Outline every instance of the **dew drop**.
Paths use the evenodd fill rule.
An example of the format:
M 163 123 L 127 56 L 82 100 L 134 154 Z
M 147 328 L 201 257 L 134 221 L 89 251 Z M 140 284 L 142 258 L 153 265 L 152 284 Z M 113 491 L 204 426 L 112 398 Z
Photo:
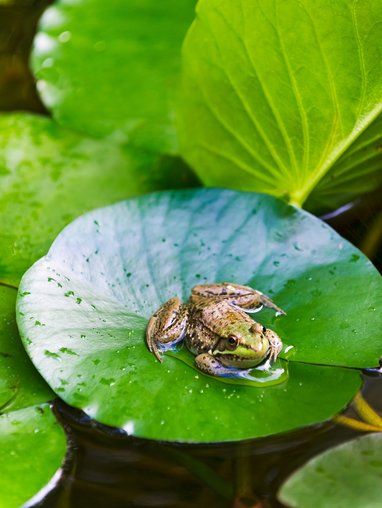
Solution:
M 66 43 L 71 40 L 72 35 L 70 31 L 65 31 L 60 34 L 59 33 L 58 40 L 62 43 Z
M 42 66 L 44 68 L 51 68 L 53 66 L 54 62 L 53 58 L 49 58 L 51 57 L 47 58 L 43 61 Z

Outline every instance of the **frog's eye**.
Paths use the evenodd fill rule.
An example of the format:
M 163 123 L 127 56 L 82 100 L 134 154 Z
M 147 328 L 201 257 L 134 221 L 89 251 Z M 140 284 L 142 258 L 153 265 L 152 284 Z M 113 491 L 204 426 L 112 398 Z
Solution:
M 238 342 L 236 338 L 234 337 L 229 337 L 227 340 L 227 348 L 231 350 L 235 349 L 237 345 Z
M 266 333 L 267 330 L 265 326 L 262 327 L 262 332 L 265 333 Z

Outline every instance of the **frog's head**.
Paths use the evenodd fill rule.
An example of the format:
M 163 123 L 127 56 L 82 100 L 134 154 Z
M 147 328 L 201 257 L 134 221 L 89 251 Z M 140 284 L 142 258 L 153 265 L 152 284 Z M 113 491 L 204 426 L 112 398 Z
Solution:
M 266 328 L 260 324 L 255 322 L 252 325 L 245 322 L 236 322 L 226 330 L 224 334 L 219 341 L 213 353 L 224 365 L 241 368 L 250 368 L 255 366 L 262 362 L 268 355 L 269 351 L 269 342 L 267 337 L 268 333 Z

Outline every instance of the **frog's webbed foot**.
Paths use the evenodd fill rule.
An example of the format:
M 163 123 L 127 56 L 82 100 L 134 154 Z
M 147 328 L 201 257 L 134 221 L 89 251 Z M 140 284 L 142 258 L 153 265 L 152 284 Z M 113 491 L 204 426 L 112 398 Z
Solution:
M 159 308 L 149 320 L 146 330 L 146 341 L 148 348 L 161 363 L 162 361 L 161 351 L 167 346 L 173 345 L 182 340 L 185 334 L 188 320 L 188 309 L 187 305 L 182 305 L 178 297 L 169 300 Z
M 212 376 L 223 377 L 237 377 L 237 372 L 235 369 L 224 366 L 219 360 L 212 355 L 208 353 L 204 353 L 196 356 L 195 359 L 195 363 L 199 371 Z
M 274 303 L 270 298 L 258 291 L 250 287 L 227 282 L 223 282 L 225 283 L 198 285 L 192 289 L 191 302 L 196 303 L 205 299 L 227 300 L 231 304 L 236 306 L 248 313 L 260 311 L 263 306 L 273 309 L 279 314 L 285 314 L 285 312 Z
M 268 339 L 269 345 L 269 354 L 268 359 L 273 362 L 277 359 L 282 349 L 283 344 L 281 340 L 276 333 L 269 329 L 267 329 L 265 333 L 266 338 Z

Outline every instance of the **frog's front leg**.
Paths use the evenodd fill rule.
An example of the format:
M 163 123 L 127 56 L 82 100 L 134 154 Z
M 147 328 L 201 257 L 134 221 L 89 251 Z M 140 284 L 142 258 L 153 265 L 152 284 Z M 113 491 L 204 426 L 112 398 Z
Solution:
M 153 353 L 158 360 L 162 362 L 161 350 L 165 349 L 165 346 L 170 346 L 175 344 L 183 339 L 185 334 L 188 320 L 188 306 L 181 304 L 179 298 L 174 297 L 161 306 L 149 320 L 146 331 L 146 341 L 149 351 Z
M 212 376 L 223 377 L 237 377 L 237 370 L 225 366 L 216 358 L 212 355 L 208 353 L 204 353 L 196 356 L 195 359 L 195 363 L 199 371 Z
M 191 301 L 196 303 L 207 298 L 219 300 L 226 300 L 236 306 L 244 310 L 248 313 L 252 312 L 256 312 L 264 306 L 273 309 L 279 314 L 285 314 L 285 312 L 274 303 L 270 298 L 258 291 L 250 287 L 232 283 L 224 282 L 225 283 L 198 285 L 192 289 Z
M 265 336 L 268 340 L 269 344 L 269 355 L 268 359 L 272 362 L 276 360 L 282 350 L 283 344 L 281 340 L 275 332 L 274 333 L 270 328 L 266 329 Z

